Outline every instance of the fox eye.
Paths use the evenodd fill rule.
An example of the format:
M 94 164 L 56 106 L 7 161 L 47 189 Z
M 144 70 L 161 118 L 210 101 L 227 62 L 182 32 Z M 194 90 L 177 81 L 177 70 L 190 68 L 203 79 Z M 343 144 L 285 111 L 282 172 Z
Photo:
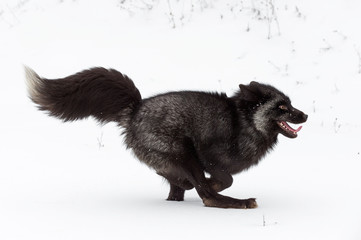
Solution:
M 282 110 L 287 111 L 288 109 L 286 105 L 281 105 L 278 107 Z

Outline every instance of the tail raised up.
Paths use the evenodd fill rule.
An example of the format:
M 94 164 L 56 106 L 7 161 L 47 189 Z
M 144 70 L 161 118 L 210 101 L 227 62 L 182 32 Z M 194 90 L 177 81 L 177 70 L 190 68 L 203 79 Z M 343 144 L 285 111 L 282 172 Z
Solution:
M 92 116 L 100 122 L 105 123 L 113 121 L 118 123 L 123 126 L 126 120 L 137 106 L 141 103 L 141 95 L 131 79 L 119 72 L 113 69 L 97 68 L 92 68 L 61 79 L 51 79 L 42 78 L 30 68 L 25 67 L 26 78 L 29 96 L 32 101 L 37 104 L 40 110 L 47 111 L 49 115 L 54 116 L 65 121 L 72 121 L 85 118 Z

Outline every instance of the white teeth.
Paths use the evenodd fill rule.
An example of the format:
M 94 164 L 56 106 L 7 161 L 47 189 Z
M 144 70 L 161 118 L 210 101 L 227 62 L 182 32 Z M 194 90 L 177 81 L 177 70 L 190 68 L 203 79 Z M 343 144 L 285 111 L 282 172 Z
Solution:
M 288 132 L 292 133 L 293 135 L 297 135 L 297 131 L 293 131 L 286 126 L 283 122 L 279 122 L 279 126 L 280 126 Z

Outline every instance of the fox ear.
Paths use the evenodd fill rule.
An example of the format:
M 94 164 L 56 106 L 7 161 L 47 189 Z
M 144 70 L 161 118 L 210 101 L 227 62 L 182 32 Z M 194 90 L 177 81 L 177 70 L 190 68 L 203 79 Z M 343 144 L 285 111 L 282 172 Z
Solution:
M 260 83 L 255 81 L 251 81 L 249 85 L 253 88 L 258 88 L 262 85 Z
M 240 95 L 241 99 L 251 102 L 255 102 L 259 100 L 259 97 L 257 93 L 253 87 L 251 87 L 252 85 L 257 84 L 259 83 L 255 82 L 251 82 L 251 84 L 249 85 L 245 85 L 241 84 L 239 85 L 240 91 Z

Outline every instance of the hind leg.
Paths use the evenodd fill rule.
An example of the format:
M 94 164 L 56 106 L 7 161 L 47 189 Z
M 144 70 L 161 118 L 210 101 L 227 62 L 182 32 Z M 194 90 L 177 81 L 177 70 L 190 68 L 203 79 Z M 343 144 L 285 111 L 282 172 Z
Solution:
M 172 201 L 183 201 L 184 199 L 185 190 L 189 190 L 193 188 L 193 185 L 188 181 L 184 179 L 184 176 L 178 176 L 173 173 L 177 171 L 170 171 L 166 173 L 164 172 L 157 172 L 157 174 L 162 176 L 167 179 L 170 184 L 170 191 L 167 200 Z
M 256 199 L 236 199 L 218 194 L 217 192 L 222 190 L 231 184 L 231 178 L 225 175 L 221 177 L 214 173 L 212 174 L 210 179 L 206 179 L 204 172 L 205 170 L 194 152 L 192 152 L 190 147 L 185 149 L 181 155 L 176 155 L 162 153 L 158 151 L 140 151 L 134 148 L 133 149 L 139 158 L 157 171 L 158 174 L 164 177 L 171 183 L 171 187 L 168 198 L 170 200 L 182 201 L 184 198 L 184 191 L 194 187 L 202 200 L 205 206 L 211 207 L 228 208 L 253 208 L 257 207 Z
M 167 200 L 170 201 L 184 201 L 184 199 L 185 189 L 183 189 L 177 186 L 170 183 L 170 191 Z

